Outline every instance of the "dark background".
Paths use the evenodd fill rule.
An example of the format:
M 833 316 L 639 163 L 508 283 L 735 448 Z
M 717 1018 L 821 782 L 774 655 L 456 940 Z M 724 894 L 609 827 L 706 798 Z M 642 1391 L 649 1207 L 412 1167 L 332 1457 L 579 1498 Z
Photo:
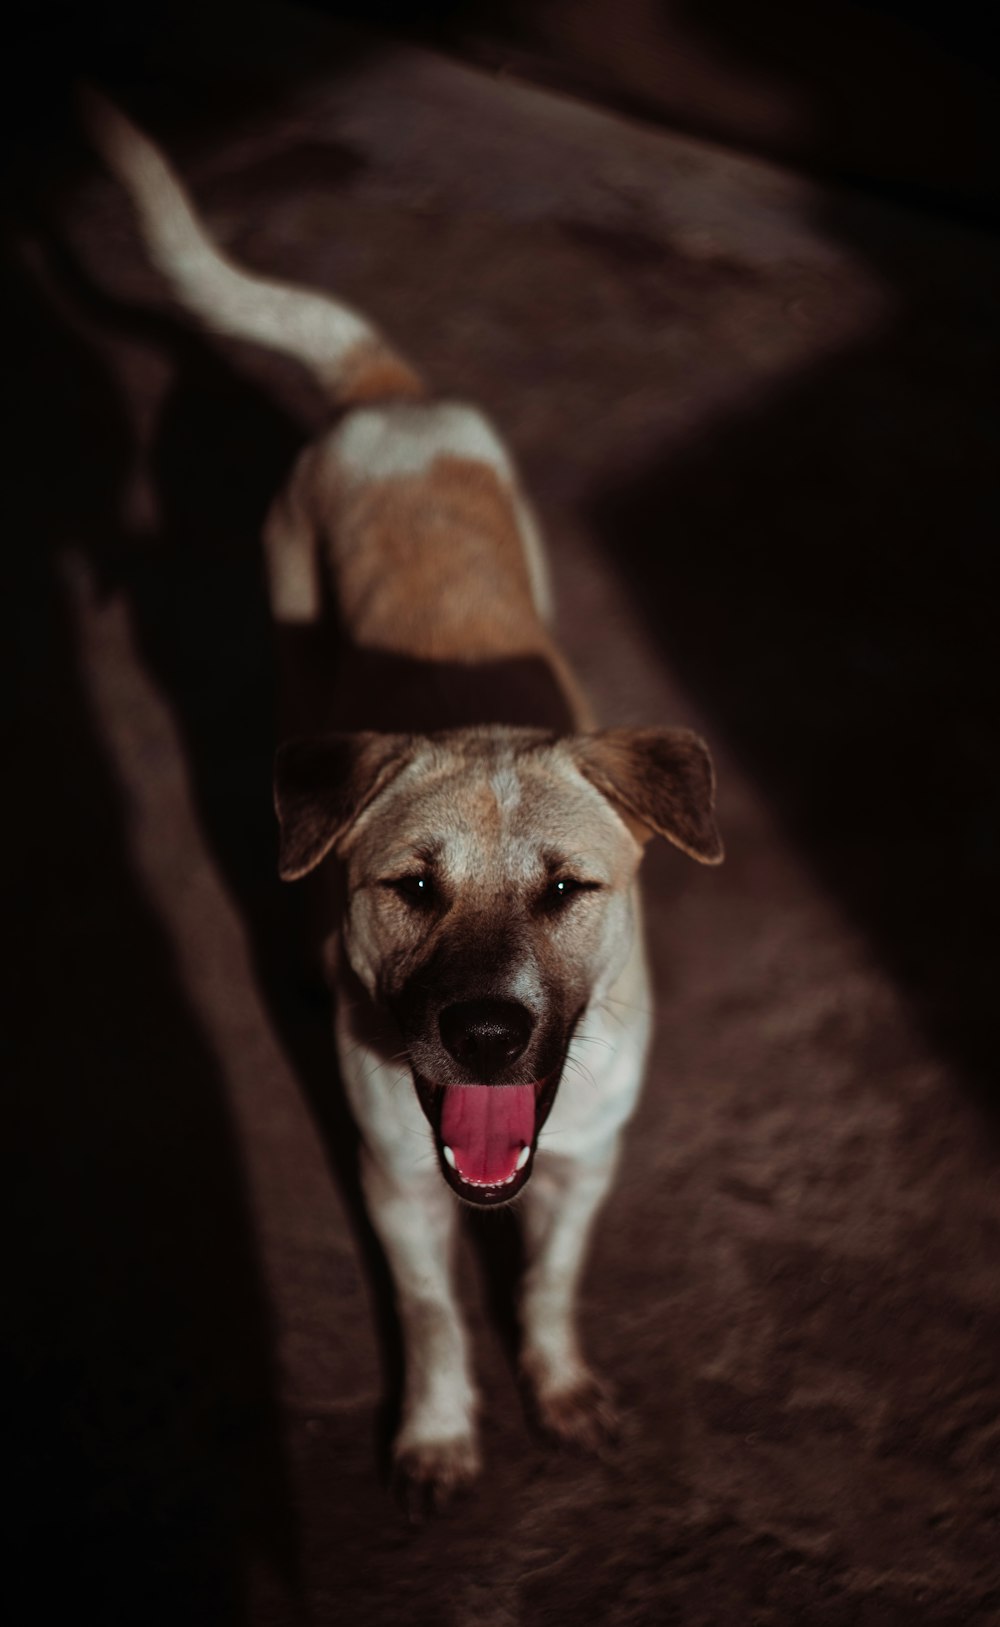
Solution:
M 998 912 L 996 685 L 997 78 L 981 11 L 970 6 L 615 5 L 30 7 L 9 29 L 5 74 L 6 553 L 8 953 L 4 1441 L 13 1618 L 136 1621 L 526 1622 L 988 1623 L 1000 1609 L 995 1028 Z M 485 1376 L 489 1480 L 450 1521 L 412 1533 L 381 1481 L 398 1361 L 382 1271 L 355 1200 L 351 1129 L 335 1089 L 325 1009 L 295 978 L 295 921 L 276 882 L 269 796 L 273 671 L 256 544 L 261 517 L 319 406 L 292 368 L 207 344 L 177 321 L 76 131 L 68 86 L 82 70 L 109 85 L 164 138 L 228 244 L 260 267 L 339 289 L 379 317 L 442 387 L 484 400 L 519 453 L 551 534 L 563 639 L 605 715 L 695 722 L 719 755 L 729 863 L 712 883 L 652 854 L 647 888 L 661 1036 L 623 1183 L 599 1235 L 584 1310 L 591 1343 L 624 1394 L 631 1422 L 612 1464 L 551 1460 L 522 1424 L 490 1290 L 468 1289 Z M 583 210 L 568 135 L 589 102 L 607 108 L 608 211 Z M 666 235 L 655 207 L 655 145 L 636 158 L 635 119 L 662 148 L 663 189 L 701 178 L 686 228 Z M 565 190 L 536 203 L 535 128 L 567 157 Z M 412 155 L 390 162 L 380 130 L 438 102 L 450 115 L 415 123 Z M 835 248 L 828 262 L 767 250 L 789 223 Z M 453 149 L 497 154 L 461 192 Z M 500 1229 L 485 1251 L 495 1277 L 511 1239 Z M 543 113 L 524 85 L 571 97 Z

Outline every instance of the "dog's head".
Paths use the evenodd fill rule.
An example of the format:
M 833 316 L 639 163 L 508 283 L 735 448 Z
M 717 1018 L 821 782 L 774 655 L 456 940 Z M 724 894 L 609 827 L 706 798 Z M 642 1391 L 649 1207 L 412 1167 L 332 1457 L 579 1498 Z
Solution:
M 280 747 L 276 765 L 276 803 L 281 829 L 280 873 L 286 881 L 303 877 L 334 851 L 345 867 L 347 898 L 343 937 L 350 964 L 371 998 L 393 1016 L 403 1037 L 419 1099 L 432 1127 L 444 1178 L 467 1201 L 491 1206 L 513 1197 L 529 1177 L 539 1131 L 554 1099 L 575 1026 L 589 1003 L 606 994 L 625 963 L 631 942 L 631 886 L 646 839 L 659 833 L 701 863 L 717 864 L 723 853 L 713 816 L 714 778 L 708 750 L 696 735 L 681 729 L 613 729 L 563 738 L 538 731 L 490 727 L 432 735 L 338 734 Z

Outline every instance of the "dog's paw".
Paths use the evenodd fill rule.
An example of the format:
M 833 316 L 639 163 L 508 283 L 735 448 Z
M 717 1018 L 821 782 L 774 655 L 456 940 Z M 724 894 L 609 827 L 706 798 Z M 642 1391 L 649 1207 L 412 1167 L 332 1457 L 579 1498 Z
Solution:
M 566 1386 L 550 1387 L 535 1392 L 534 1403 L 538 1421 L 544 1433 L 556 1443 L 599 1455 L 605 1455 L 618 1439 L 620 1427 L 619 1418 L 608 1388 L 593 1374 L 586 1372 Z
M 394 1455 L 394 1484 L 400 1500 L 412 1521 L 416 1522 L 441 1509 L 458 1493 L 468 1488 L 480 1474 L 481 1464 L 477 1442 L 472 1434 L 464 1434 L 451 1438 L 420 1442 L 398 1443 Z

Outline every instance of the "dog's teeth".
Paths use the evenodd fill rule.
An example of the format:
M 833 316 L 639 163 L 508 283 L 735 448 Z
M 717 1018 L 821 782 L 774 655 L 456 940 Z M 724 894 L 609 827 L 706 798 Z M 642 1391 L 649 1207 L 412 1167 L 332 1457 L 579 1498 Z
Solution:
M 494 1190 L 513 1183 L 517 1175 L 525 1166 L 530 1155 L 530 1147 L 525 1147 L 519 1157 L 515 1168 L 506 1178 L 494 1180 L 480 1180 L 466 1175 L 458 1168 L 454 1153 L 450 1147 L 443 1145 L 442 1149 L 444 1158 L 450 1167 L 455 1170 L 463 1184 L 477 1189 Z

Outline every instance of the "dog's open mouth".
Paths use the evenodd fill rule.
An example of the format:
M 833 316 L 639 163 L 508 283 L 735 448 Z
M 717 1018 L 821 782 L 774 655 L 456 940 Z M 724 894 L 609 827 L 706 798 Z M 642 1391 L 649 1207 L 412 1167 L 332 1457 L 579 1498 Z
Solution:
M 417 1077 L 416 1084 L 423 1108 L 433 1128 L 443 1174 L 449 1185 L 465 1200 L 484 1207 L 508 1202 L 518 1193 L 529 1178 L 538 1135 L 551 1106 L 561 1070 L 557 1070 L 541 1082 L 517 1085 L 462 1085 L 435 1087 Z

